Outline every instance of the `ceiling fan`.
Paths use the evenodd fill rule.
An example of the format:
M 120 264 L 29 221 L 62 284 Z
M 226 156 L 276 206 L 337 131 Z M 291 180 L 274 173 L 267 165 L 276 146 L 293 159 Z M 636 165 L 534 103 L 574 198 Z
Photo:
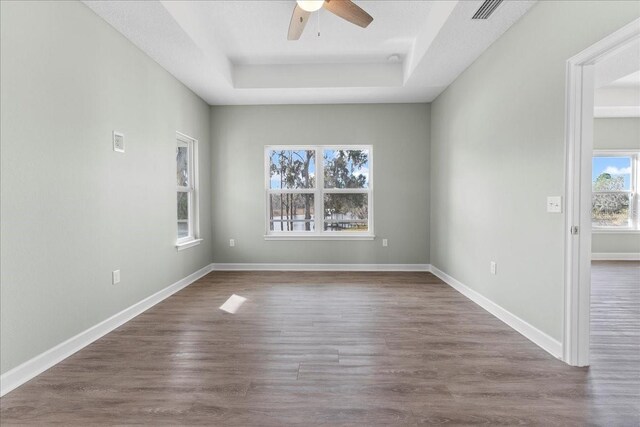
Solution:
M 350 0 L 297 0 L 292 16 L 288 32 L 288 40 L 298 40 L 300 37 L 307 23 L 309 17 L 311 13 L 323 8 L 344 19 L 365 29 L 374 19 L 366 12 Z

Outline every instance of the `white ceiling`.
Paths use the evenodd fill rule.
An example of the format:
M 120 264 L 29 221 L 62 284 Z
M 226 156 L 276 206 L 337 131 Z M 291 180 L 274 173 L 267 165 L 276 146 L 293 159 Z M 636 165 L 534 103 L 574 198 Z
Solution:
M 322 10 L 313 14 L 300 40 L 288 42 L 286 35 L 295 2 L 291 0 L 263 1 L 87 1 L 88 6 L 167 70 L 210 104 L 286 104 L 396 102 L 430 102 L 534 4 L 534 0 L 504 1 L 488 20 L 470 20 L 483 0 L 445 1 L 355 1 L 375 18 L 372 24 L 365 30 Z M 387 60 L 393 53 L 401 58 L 396 61 Z
M 612 82 L 606 86 L 610 87 L 631 88 L 633 87 L 640 88 L 640 69 L 628 75 L 618 79 Z
M 595 87 L 598 88 L 611 85 L 613 81 L 618 81 L 625 77 L 629 78 L 629 76 L 638 71 L 640 60 L 640 40 L 633 40 L 620 49 L 595 65 Z
M 595 64 L 595 71 L 594 117 L 640 117 L 640 41 L 635 41 L 601 62 Z
M 594 99 L 594 117 L 640 117 L 640 71 L 637 71 L 612 82 L 609 84 L 595 90 Z
M 385 17 L 377 19 L 365 30 L 350 23 L 323 9 L 313 14 L 299 41 L 288 41 L 286 35 L 294 4 L 291 0 L 250 2 L 238 1 L 223 1 L 205 2 L 195 5 L 216 30 L 222 49 L 234 64 L 258 64 L 345 63 L 385 62 L 389 55 L 396 53 L 406 54 L 411 48 L 431 7 L 432 3 L 423 1 L 361 1 L 357 4 L 374 17 Z M 319 28 L 321 36 L 316 35 Z

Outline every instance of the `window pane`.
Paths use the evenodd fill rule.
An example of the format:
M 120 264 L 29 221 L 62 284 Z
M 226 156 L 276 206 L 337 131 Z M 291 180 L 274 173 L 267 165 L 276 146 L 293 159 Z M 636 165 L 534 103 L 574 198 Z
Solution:
M 369 188 L 369 154 L 368 150 L 329 150 L 323 150 L 324 180 L 324 188 Z
M 271 194 L 270 199 L 269 215 L 270 221 L 270 231 L 315 231 L 314 222 L 315 217 L 314 206 L 314 194 Z
M 630 193 L 594 193 L 592 196 L 592 222 L 593 226 L 620 226 L 625 227 L 631 225 L 630 218 L 631 208 L 631 197 Z
M 177 213 L 178 223 L 177 221 L 178 229 L 178 238 L 187 237 L 189 234 L 189 212 L 188 205 L 189 193 L 185 192 L 177 192 Z
M 315 150 L 269 150 L 270 186 L 271 189 L 291 189 L 314 188 L 316 176 Z
M 593 191 L 611 191 L 630 190 L 631 186 L 631 157 L 593 157 L 592 178 Z
M 176 151 L 177 171 L 177 185 L 182 187 L 188 186 L 188 147 L 183 147 L 179 146 Z
M 325 194 L 324 199 L 325 223 L 324 227 L 325 231 L 368 231 L 368 194 Z

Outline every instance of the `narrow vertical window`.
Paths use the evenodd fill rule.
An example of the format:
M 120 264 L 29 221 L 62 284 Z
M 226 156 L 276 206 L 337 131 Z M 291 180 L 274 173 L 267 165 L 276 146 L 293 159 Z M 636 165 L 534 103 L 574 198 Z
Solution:
M 177 239 L 176 243 L 179 249 L 192 246 L 200 241 L 199 237 L 198 222 L 198 209 L 197 166 L 197 141 L 182 134 L 178 133 L 177 136 L 176 155 L 177 203 Z

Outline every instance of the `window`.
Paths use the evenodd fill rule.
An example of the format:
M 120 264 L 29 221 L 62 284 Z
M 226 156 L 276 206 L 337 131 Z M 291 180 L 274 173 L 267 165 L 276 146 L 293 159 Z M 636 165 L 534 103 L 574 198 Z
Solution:
M 177 177 L 177 237 L 176 246 L 180 249 L 184 249 L 200 243 L 198 225 L 198 197 L 197 174 L 197 141 L 178 132 L 177 137 L 176 155 Z
M 611 152 L 595 151 L 593 156 L 592 173 L 592 225 L 595 230 L 639 230 L 638 219 L 638 171 L 639 153 L 618 151 Z
M 372 150 L 371 146 L 351 146 L 273 147 L 267 146 L 265 152 L 267 238 L 280 238 L 373 239 L 373 219 Z

